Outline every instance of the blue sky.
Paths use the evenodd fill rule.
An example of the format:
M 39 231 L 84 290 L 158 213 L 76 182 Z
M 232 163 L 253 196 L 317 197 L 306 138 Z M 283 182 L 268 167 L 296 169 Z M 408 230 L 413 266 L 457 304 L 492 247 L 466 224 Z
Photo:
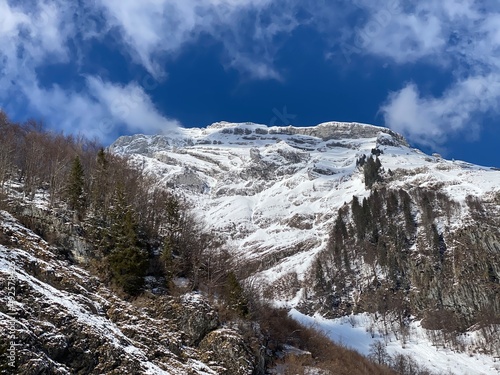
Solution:
M 0 107 L 14 119 L 21 121 L 31 117 L 41 119 L 54 130 L 85 134 L 109 143 L 121 134 L 174 132 L 178 127 L 205 126 L 217 121 L 249 121 L 273 125 L 308 126 L 331 120 L 362 122 L 389 127 L 405 135 L 412 144 L 429 152 L 437 151 L 450 158 L 461 159 L 484 165 L 500 167 L 500 159 L 496 151 L 500 138 L 500 3 L 492 0 L 420 0 L 176 0 L 74 0 L 0 0 Z

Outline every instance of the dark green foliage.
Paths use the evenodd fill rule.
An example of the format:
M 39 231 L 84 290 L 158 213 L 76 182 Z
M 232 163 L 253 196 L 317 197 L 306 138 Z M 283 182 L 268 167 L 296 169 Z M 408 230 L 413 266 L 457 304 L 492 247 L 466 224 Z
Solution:
M 193 287 L 197 288 L 201 255 L 204 250 L 203 245 L 209 246 L 208 243 L 203 244 L 201 237 L 202 233 L 198 229 L 194 220 L 181 206 L 180 202 L 173 196 L 168 196 L 163 203 L 164 205 L 164 217 L 163 222 L 165 234 L 163 248 L 162 259 L 168 274 L 192 278 Z
M 76 211 L 79 217 L 82 218 L 86 205 L 86 199 L 84 190 L 85 182 L 85 176 L 82 164 L 81 165 L 80 157 L 76 156 L 73 161 L 72 165 L 68 179 L 67 190 L 67 194 L 68 204 L 70 209 Z
M 101 148 L 98 152 L 96 159 L 96 164 L 92 174 L 91 197 L 91 204 L 94 214 L 103 218 L 105 220 L 108 206 L 107 197 L 109 194 L 110 172 L 107 167 L 109 163 L 105 151 Z
M 392 217 L 398 215 L 399 211 L 399 202 L 397 194 L 393 191 L 390 191 L 386 193 L 387 195 L 386 200 L 387 198 L 387 215 Z
M 363 205 L 360 205 L 358 198 L 354 196 L 353 201 L 351 207 L 353 215 L 353 219 L 355 226 L 358 240 L 361 240 L 370 235 L 370 230 L 372 227 L 372 217 L 370 208 L 370 204 L 365 197 L 363 201 Z
M 379 220 L 383 218 L 383 203 L 380 192 L 378 190 L 374 190 L 371 196 L 369 201 L 370 205 L 370 209 L 372 218 L 376 220 Z
M 218 251 L 222 243 L 218 237 L 201 229 L 186 205 L 163 188 L 154 177 L 145 175 L 140 169 L 133 166 L 127 158 L 108 153 L 96 143 L 85 139 L 48 132 L 37 121 L 29 121 L 24 124 L 13 124 L 0 110 L 0 194 L 5 180 L 15 180 L 22 184 L 24 196 L 31 197 L 41 188 L 49 199 L 51 206 L 58 209 L 63 201 L 75 214 L 76 221 L 55 233 L 46 223 L 31 217 L 31 228 L 49 241 L 48 235 L 65 240 L 59 243 L 57 238 L 51 242 L 68 250 L 71 246 L 66 239 L 76 235 L 88 252 L 89 262 L 95 271 L 107 282 L 113 282 L 129 293 L 136 293 L 140 290 L 145 273 L 160 278 L 166 272 L 167 279 L 176 276 L 189 277 L 193 290 L 203 285 L 208 278 L 212 288 L 217 284 L 223 284 L 225 276 L 226 255 Z M 9 209 L 17 206 L 18 202 L 11 203 L 1 199 L 0 207 Z
M 392 190 L 383 188 L 372 191 L 372 195 L 362 201 L 357 197 L 353 197 L 352 203 L 343 207 L 332 227 L 327 249 L 318 255 L 311 277 L 313 282 L 316 301 L 312 307 L 331 317 L 352 313 L 353 294 L 361 288 L 362 292 L 356 304 L 356 311 L 379 312 L 384 320 L 388 313 L 402 328 L 408 315 L 414 315 L 425 319 L 427 325 L 437 329 L 445 328 L 457 333 L 474 324 L 490 324 L 499 313 L 498 293 L 500 289 L 500 273 L 497 246 L 492 244 L 498 242 L 498 217 L 486 218 L 484 214 L 491 203 L 469 198 L 468 203 L 471 213 L 480 223 L 451 233 L 445 229 L 452 217 L 458 214 L 456 203 L 443 193 L 429 189 L 417 188 L 407 191 L 402 189 Z M 363 268 L 372 267 L 372 276 L 359 275 L 361 258 L 364 263 Z M 453 315 L 447 315 L 447 311 L 454 311 Z
M 405 229 L 405 218 L 413 224 L 413 218 L 411 214 L 411 199 L 402 193 L 382 189 L 374 190 L 372 194 L 361 202 L 355 195 L 350 206 L 346 206 L 340 211 L 331 231 L 328 246 L 328 254 L 331 254 L 331 260 L 326 256 L 320 256 L 321 262 L 321 275 L 316 275 L 315 279 L 331 280 L 335 287 L 335 292 L 330 291 L 331 296 L 324 296 L 325 300 L 336 304 L 336 309 L 340 306 L 343 298 L 339 291 L 346 287 L 341 284 L 356 283 L 350 278 L 357 277 L 351 273 L 356 271 L 353 262 L 356 258 L 363 257 L 365 263 L 374 267 L 373 276 L 377 281 L 376 267 L 381 267 L 385 274 L 384 281 L 385 285 L 396 291 L 401 290 L 407 293 L 409 285 L 406 279 L 409 265 L 408 256 L 410 247 L 415 243 L 415 229 L 408 233 Z M 352 227 L 348 225 L 350 215 L 344 210 L 350 208 L 352 215 Z M 321 290 L 318 284 L 315 290 L 321 295 Z M 376 282 L 376 288 L 382 287 Z M 320 268 L 316 267 L 316 274 Z
M 165 216 L 164 220 L 165 230 L 166 234 L 164 244 L 164 249 L 167 249 L 170 254 L 170 256 L 175 255 L 179 256 L 182 251 L 182 226 L 181 224 L 183 220 L 181 208 L 178 200 L 171 196 L 166 198 L 164 203 L 165 209 Z
M 117 186 L 113 201 L 113 205 L 111 208 L 111 234 L 113 237 L 113 248 L 122 248 L 132 246 L 136 246 L 138 242 L 137 227 L 133 219 L 133 211 L 126 197 L 123 186 Z
M 112 251 L 108 258 L 113 279 L 113 282 L 127 293 L 134 296 L 140 292 L 144 284 L 144 278 L 148 263 L 146 253 L 137 247 L 127 247 L 125 248 L 117 248 L 116 250 Z
M 362 155 L 359 159 L 356 160 L 356 166 L 359 167 L 363 167 L 365 165 L 366 161 L 366 155 Z
M 237 313 L 242 316 L 247 316 L 249 312 L 248 307 L 248 301 L 245 296 L 244 291 L 236 276 L 233 272 L 229 272 L 226 279 L 225 294 L 225 299 L 229 308 Z
M 145 251 L 141 250 L 137 232 L 138 228 L 133 218 L 133 211 L 129 206 L 122 186 L 118 186 L 116 190 L 111 215 L 112 221 L 109 233 L 109 242 L 110 250 L 107 258 L 111 272 L 113 281 L 126 292 L 133 295 L 138 293 L 141 289 L 144 282 L 144 278 L 148 263 L 148 255 Z
M 366 188 L 371 189 L 373 185 L 377 182 L 381 182 L 382 180 L 380 173 L 381 163 L 378 157 L 374 160 L 371 155 L 366 161 L 363 166 L 363 170 L 364 174 Z
M 345 244 L 348 237 L 348 232 L 344 217 L 345 213 L 341 207 L 338 212 L 338 214 L 334 226 L 331 231 L 328 246 L 329 251 L 333 256 L 336 266 L 340 268 L 343 261 L 344 265 L 347 269 L 349 266 L 349 262 Z
M 412 211 L 412 207 L 411 198 L 408 193 L 401 189 L 400 188 L 399 193 L 401 202 L 405 224 L 406 231 L 413 235 L 416 231 L 416 223 Z

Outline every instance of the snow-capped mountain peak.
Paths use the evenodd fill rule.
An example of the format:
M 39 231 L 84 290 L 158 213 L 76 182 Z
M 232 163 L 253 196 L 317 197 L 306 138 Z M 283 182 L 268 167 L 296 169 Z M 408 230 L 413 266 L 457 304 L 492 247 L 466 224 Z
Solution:
M 247 122 L 243 123 L 218 122 L 203 128 L 188 128 L 172 134 L 150 136 L 138 135 L 120 137 L 111 147 L 115 152 L 125 154 L 137 154 L 152 153 L 176 147 L 200 145 L 219 144 L 247 146 L 260 146 L 281 141 L 290 142 L 297 146 L 302 143 L 314 145 L 331 140 L 349 140 L 375 138 L 379 135 L 388 142 L 393 144 L 409 146 L 404 137 L 386 128 L 363 124 L 355 123 L 329 122 L 309 127 L 295 127 L 291 126 L 283 127 L 274 126 L 270 127 L 264 125 Z
M 300 282 L 309 269 L 317 253 L 325 248 L 329 232 L 338 209 L 352 200 L 353 196 L 364 197 L 369 195 L 358 160 L 364 156 L 377 155 L 382 163 L 385 185 L 410 189 L 414 186 L 438 186 L 460 203 L 469 195 L 484 195 L 498 190 L 500 173 L 466 163 L 445 160 L 438 156 L 430 156 L 410 147 L 404 137 L 386 128 L 356 123 L 329 122 L 310 127 L 272 127 L 251 123 L 237 123 L 219 122 L 204 128 L 183 129 L 183 137 L 133 135 L 119 138 L 110 148 L 112 152 L 130 156 L 132 161 L 149 173 L 159 177 L 164 185 L 185 196 L 210 227 L 225 236 L 231 246 L 260 280 L 269 285 L 293 272 Z M 293 305 L 301 299 L 302 288 L 282 293 L 278 298 Z

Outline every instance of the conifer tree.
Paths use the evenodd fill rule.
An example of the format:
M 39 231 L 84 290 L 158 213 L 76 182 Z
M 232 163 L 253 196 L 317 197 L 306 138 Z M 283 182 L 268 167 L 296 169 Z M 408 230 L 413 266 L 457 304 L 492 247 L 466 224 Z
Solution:
M 101 216 L 104 218 L 106 210 L 106 194 L 109 190 L 108 181 L 108 165 L 109 163 L 107 159 L 105 151 L 101 148 L 98 152 L 96 159 L 96 167 L 92 176 L 91 201 L 92 206 L 94 214 Z
M 108 259 L 113 281 L 127 293 L 133 295 L 138 293 L 143 285 L 148 263 L 148 258 L 147 253 L 140 248 L 137 232 L 137 226 L 134 220 L 132 210 L 127 202 L 123 186 L 119 185 L 116 189 L 112 210 L 111 219 L 112 221 L 110 234 L 111 250 Z
M 180 235 L 181 227 L 181 220 L 182 222 L 181 213 L 181 209 L 178 200 L 173 197 L 168 197 L 165 203 L 165 222 L 167 234 L 173 248 L 177 251 L 179 250 L 176 247 Z
M 337 218 L 334 225 L 333 229 L 330 235 L 330 243 L 329 245 L 333 252 L 334 260 L 338 268 L 342 267 L 341 266 L 341 260 L 342 252 L 344 252 L 344 264 L 347 256 L 347 252 L 345 248 L 345 240 L 347 237 L 347 229 L 344 221 L 342 217 L 342 211 L 343 210 L 339 209 Z
M 165 267 L 167 283 L 173 275 L 174 271 L 174 256 L 179 256 L 181 252 L 180 246 L 181 226 L 181 214 L 179 202 L 172 196 L 166 198 L 164 205 L 165 237 L 161 257 Z
M 375 161 L 371 155 L 367 160 L 363 167 L 364 174 L 365 180 L 365 186 L 370 190 L 375 182 L 379 182 L 382 180 L 379 172 L 382 166 L 379 158 L 377 156 Z
M 82 217 L 85 209 L 86 203 L 84 188 L 85 182 L 85 177 L 83 167 L 80 160 L 79 156 L 76 156 L 73 161 L 71 169 L 68 180 L 67 191 L 69 208 L 76 211 L 80 219 Z
M 228 306 L 231 310 L 235 311 L 242 316 L 247 316 L 249 312 L 248 307 L 248 302 L 244 295 L 244 291 L 236 276 L 233 272 L 229 272 L 227 276 L 225 292 L 225 295 Z
M 111 199 L 112 184 L 108 168 L 109 162 L 103 147 L 97 152 L 95 167 L 92 172 L 91 178 L 90 195 L 90 205 L 91 215 L 89 215 L 87 232 L 92 239 L 96 251 L 95 256 L 100 257 L 108 255 L 112 247 L 111 238 L 111 232 L 109 216 L 109 203 Z

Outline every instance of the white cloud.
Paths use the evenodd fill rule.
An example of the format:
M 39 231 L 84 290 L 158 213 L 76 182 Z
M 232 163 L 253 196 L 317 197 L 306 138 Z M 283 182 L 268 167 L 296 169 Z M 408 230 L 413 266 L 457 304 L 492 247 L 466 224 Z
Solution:
M 491 113 L 500 114 L 498 107 L 500 96 L 499 84 L 500 70 L 500 4 L 491 2 L 479 2 L 472 0 L 446 0 L 442 1 L 424 0 L 416 2 L 388 1 L 385 8 L 367 0 L 358 0 L 358 6 L 366 10 L 368 17 L 366 21 L 359 25 L 354 39 L 345 38 L 343 43 L 351 43 L 353 49 L 347 50 L 347 54 L 356 53 L 379 57 L 397 64 L 407 64 L 424 63 L 437 66 L 452 72 L 455 80 L 441 95 L 435 97 L 422 95 L 415 83 L 408 84 L 399 91 L 389 95 L 387 101 L 381 108 L 385 121 L 385 125 L 402 132 L 412 140 L 422 143 L 436 145 L 444 142 L 451 136 L 464 133 L 470 138 L 478 138 L 480 127 L 479 116 Z
M 90 138 L 97 138 L 103 141 L 110 141 L 113 134 L 115 123 L 109 121 L 110 118 L 106 108 L 92 98 L 84 93 L 80 93 L 67 91 L 56 85 L 48 89 L 41 88 L 35 83 L 23 86 L 23 90 L 28 99 L 29 108 L 40 114 L 43 118 L 50 121 L 54 129 L 64 131 L 75 134 L 82 134 Z
M 422 144 L 437 147 L 449 137 L 461 133 L 465 134 L 470 140 L 476 139 L 480 128 L 477 115 L 494 111 L 499 115 L 500 93 L 500 75 L 492 74 L 485 77 L 481 76 L 473 77 L 457 82 L 440 97 L 423 96 L 414 83 L 409 83 L 402 90 L 390 94 L 387 103 L 381 107 L 381 112 L 384 116 L 385 124 L 394 130 L 401 133 Z
M 128 54 L 157 78 L 162 78 L 165 74 L 162 64 L 165 56 L 177 55 L 182 48 L 195 40 L 203 33 L 223 42 L 225 56 L 224 60 L 228 66 L 259 79 L 279 79 L 280 75 L 274 68 L 273 60 L 277 50 L 274 37 L 281 33 L 287 33 L 294 29 L 298 24 L 293 15 L 294 2 L 278 2 L 286 6 L 276 8 L 276 12 L 266 13 L 265 19 L 260 15 L 271 6 L 276 6 L 276 2 L 269 0 L 147 0 L 139 2 L 132 0 L 100 0 L 100 4 L 105 11 L 109 25 L 119 29 Z M 247 17 L 251 13 L 253 22 L 248 21 Z
M 172 131 L 181 124 L 177 121 L 161 115 L 146 92 L 151 80 L 162 79 L 166 73 L 162 66 L 166 59 L 172 58 L 202 33 L 224 42 L 224 60 L 226 67 L 236 69 L 252 78 L 263 79 L 281 79 L 280 75 L 274 68 L 273 60 L 276 49 L 273 38 L 280 33 L 292 30 L 298 24 L 284 12 L 279 12 L 268 19 L 261 19 L 261 11 L 272 4 L 271 0 L 212 0 L 208 1 L 192 0 L 179 1 L 165 0 L 147 0 L 140 2 L 129 0 L 93 1 L 80 6 L 75 3 L 58 0 L 23 1 L 16 3 L 0 0 L 0 102 L 4 108 L 12 107 L 32 110 L 35 116 L 41 116 L 55 128 L 81 133 L 107 141 L 112 140 L 118 128 L 125 127 L 128 132 L 155 132 Z M 85 44 L 104 37 L 110 31 L 120 38 L 127 54 L 137 63 L 142 65 L 155 77 L 146 82 L 122 84 L 103 81 L 101 77 L 87 76 L 85 85 L 77 90 L 54 85 L 42 86 L 37 75 L 38 68 L 55 63 L 64 63 L 72 59 L 85 60 Z M 245 18 L 246 12 L 255 12 L 255 22 L 249 24 Z M 71 56 L 69 45 L 76 49 L 76 56 Z
M 124 126 L 130 132 L 159 132 L 163 129 L 173 129 L 179 123 L 163 115 L 155 108 L 144 82 L 113 83 L 96 76 L 88 76 L 83 87 L 78 90 L 56 86 L 42 87 L 36 73 L 43 65 L 79 59 L 85 64 L 85 45 L 112 33 L 119 38 L 124 54 L 159 79 L 166 77 L 165 62 L 174 58 L 203 34 L 221 42 L 224 51 L 220 61 L 227 67 L 255 79 L 284 79 L 275 66 L 275 59 L 287 36 L 302 24 L 315 28 L 331 46 L 352 46 L 347 54 L 360 54 L 370 57 L 375 56 L 401 65 L 425 62 L 453 71 L 454 81 L 445 92 L 437 97 L 422 95 L 416 85 L 412 83 L 389 95 L 381 110 L 387 125 L 420 142 L 444 142 L 448 135 L 463 132 L 472 126 L 476 129 L 478 115 L 496 111 L 500 92 L 497 88 L 500 74 L 500 5 L 495 1 L 455 0 L 433 1 L 383 0 L 357 0 L 347 4 L 323 0 L 154 0 L 94 0 L 83 5 L 61 0 L 32 0 L 16 1 L 0 0 L 0 104 L 16 99 L 27 101 L 26 107 L 34 109 L 52 123 L 110 138 L 108 124 Z M 350 16 L 361 11 L 363 17 L 355 18 Z
M 91 37 L 96 33 L 96 24 L 80 13 L 80 24 L 72 22 L 77 12 L 71 3 L 56 1 L 37 2 L 37 8 L 32 8 L 28 2 L 14 7 L 5 0 L 0 1 L 0 103 L 10 102 L 11 106 L 33 111 L 44 118 L 53 128 L 75 133 L 80 133 L 92 138 L 96 137 L 106 142 L 113 141 L 120 127 L 124 127 L 131 132 L 160 133 L 167 131 L 175 131 L 180 125 L 177 121 L 167 118 L 160 114 L 143 88 L 134 82 L 124 85 L 105 82 L 95 77 L 87 77 L 86 86 L 80 90 L 64 89 L 57 85 L 42 88 L 36 73 L 38 68 L 48 63 L 67 62 L 70 57 L 68 43 L 75 40 L 76 33 L 83 34 L 84 39 Z M 143 81 L 144 87 L 148 86 L 149 81 Z M 82 29 L 85 25 L 90 27 Z
M 24 83 L 22 89 L 29 98 L 29 106 L 43 117 L 48 118 L 53 122 L 55 129 L 65 130 L 84 135 L 90 138 L 97 138 L 105 142 L 111 142 L 119 135 L 119 131 L 123 128 L 132 133 L 163 134 L 177 132 L 181 124 L 174 120 L 164 117 L 155 107 L 143 89 L 136 83 L 121 85 L 103 81 L 94 77 L 88 77 L 86 90 L 78 92 L 64 90 L 60 87 L 55 85 L 48 89 L 39 87 L 36 82 Z
M 121 85 L 103 81 L 94 77 L 88 77 L 87 82 L 89 90 L 97 101 L 116 122 L 124 125 L 129 132 L 142 132 L 150 134 L 163 134 L 176 131 L 180 126 L 179 122 L 175 120 L 169 119 L 160 114 L 143 88 L 134 82 L 127 85 Z

